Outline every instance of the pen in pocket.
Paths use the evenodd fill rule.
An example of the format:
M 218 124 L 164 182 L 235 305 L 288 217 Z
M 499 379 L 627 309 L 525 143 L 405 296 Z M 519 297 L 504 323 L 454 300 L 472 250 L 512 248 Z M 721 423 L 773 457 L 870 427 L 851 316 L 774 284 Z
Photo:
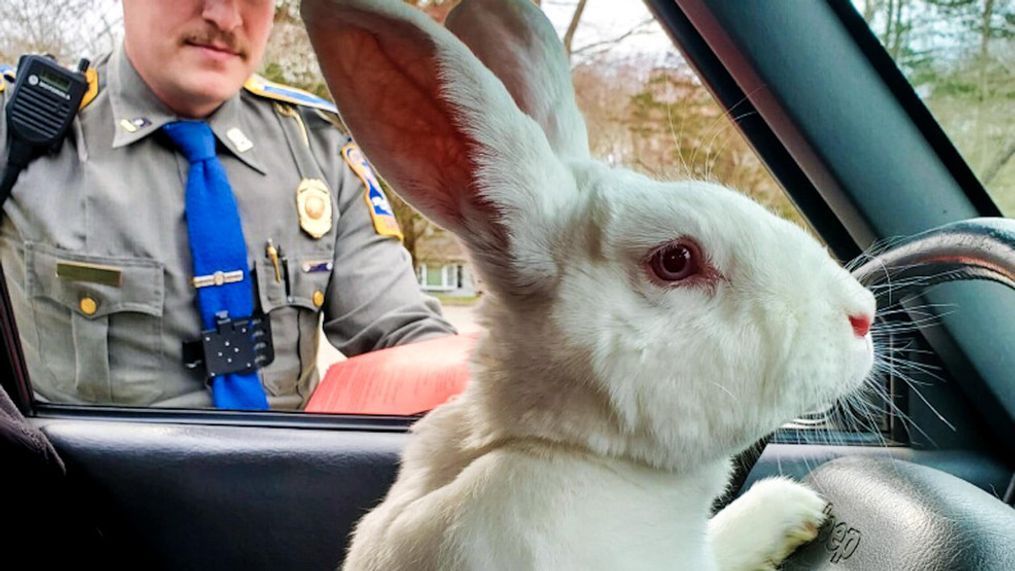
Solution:
M 288 260 L 280 245 L 277 250 L 278 252 L 279 260 L 281 265 L 281 269 L 285 286 L 285 292 L 287 300 L 291 301 L 291 293 L 290 278 Z
M 269 238 L 266 245 L 266 254 L 273 266 L 276 284 L 281 282 L 281 272 L 278 251 L 274 245 L 273 240 Z

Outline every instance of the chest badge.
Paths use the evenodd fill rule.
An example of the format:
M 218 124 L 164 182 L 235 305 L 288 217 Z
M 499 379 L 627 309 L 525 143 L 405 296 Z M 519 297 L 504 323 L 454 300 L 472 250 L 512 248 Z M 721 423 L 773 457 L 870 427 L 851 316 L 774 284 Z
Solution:
M 297 189 L 297 210 L 299 218 L 300 226 L 305 232 L 317 240 L 328 233 L 332 226 L 333 221 L 332 208 L 330 193 L 325 183 L 318 179 L 302 179 Z

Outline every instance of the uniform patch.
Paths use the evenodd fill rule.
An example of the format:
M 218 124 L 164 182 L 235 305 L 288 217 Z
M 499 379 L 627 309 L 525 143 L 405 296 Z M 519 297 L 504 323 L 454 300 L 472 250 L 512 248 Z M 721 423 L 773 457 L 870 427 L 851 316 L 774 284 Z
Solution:
M 350 142 L 342 148 L 341 153 L 346 162 L 361 180 L 366 189 L 364 194 L 376 233 L 381 235 L 397 237 L 400 241 L 404 239 L 390 203 L 382 191 L 381 186 L 369 163 L 355 144 Z

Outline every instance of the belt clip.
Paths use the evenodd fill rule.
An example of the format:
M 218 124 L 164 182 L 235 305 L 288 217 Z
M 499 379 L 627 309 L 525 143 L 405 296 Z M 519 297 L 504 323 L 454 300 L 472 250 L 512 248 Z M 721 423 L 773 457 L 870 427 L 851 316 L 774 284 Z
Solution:
M 235 373 L 243 374 L 253 372 L 271 363 L 274 359 L 270 317 L 260 314 L 238 319 L 229 319 L 227 311 L 220 311 L 215 316 L 215 328 L 203 331 L 199 340 L 183 343 L 184 364 L 188 368 L 195 369 L 203 364 L 206 378 L 211 379 L 221 375 Z

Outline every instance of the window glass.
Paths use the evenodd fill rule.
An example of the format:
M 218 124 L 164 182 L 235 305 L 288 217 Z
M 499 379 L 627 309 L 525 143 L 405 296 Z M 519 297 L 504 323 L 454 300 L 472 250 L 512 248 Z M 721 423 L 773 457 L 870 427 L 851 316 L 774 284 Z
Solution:
M 171 323 L 184 316 L 196 321 L 197 310 L 188 269 L 152 253 L 169 251 L 190 260 L 181 203 L 189 167 L 181 157 L 157 185 L 145 178 L 155 172 L 140 151 L 135 162 L 120 169 L 90 168 L 54 175 L 46 161 L 33 164 L 18 185 L 39 185 L 58 176 L 87 178 L 87 184 L 131 184 L 132 193 L 162 193 L 175 215 L 130 208 L 130 200 L 100 208 L 102 202 L 74 194 L 62 201 L 30 202 L 31 193 L 21 190 L 25 208 L 3 222 L 4 263 L 34 384 L 48 387 L 39 399 L 80 404 L 147 405 L 183 408 L 211 406 L 206 400 L 167 393 L 166 378 L 188 376 L 196 394 L 208 392 L 192 360 L 194 345 L 180 352 L 181 344 L 199 339 L 179 337 Z M 586 117 L 593 154 L 605 161 L 663 179 L 707 179 L 738 189 L 783 216 L 801 223 L 799 214 L 736 129 L 737 120 L 718 106 L 642 3 L 582 1 L 541 2 L 567 48 L 579 106 Z M 346 413 L 380 411 L 315 399 L 321 386 L 350 382 L 354 396 L 387 390 L 364 385 L 373 381 L 361 367 L 354 376 L 343 377 L 343 351 L 364 353 L 355 336 L 338 327 L 383 325 L 386 318 L 356 320 L 357 306 L 391 286 L 381 279 L 356 284 L 355 291 L 339 291 L 328 271 L 380 275 L 401 261 L 358 259 L 353 266 L 341 264 L 341 243 L 332 250 L 307 236 L 318 218 L 310 202 L 318 191 L 299 179 L 263 191 L 292 195 L 284 209 L 303 208 L 286 220 L 300 237 L 289 239 L 269 232 L 257 233 L 252 279 L 257 307 L 268 315 L 275 341 L 275 361 L 261 372 L 264 391 L 281 410 Z M 385 186 L 349 204 L 390 213 L 397 221 L 412 268 L 405 269 L 407 284 L 443 301 L 445 317 L 463 334 L 474 336 L 480 328 L 476 314 L 485 289 L 456 239 L 413 211 Z M 78 14 L 79 27 L 56 7 L 28 1 L 9 3 L 0 56 L 13 63 L 23 51 L 49 51 L 68 64 L 84 53 L 102 63 L 103 53 L 118 51 L 123 34 L 120 2 L 98 3 Z M 259 73 L 269 80 L 324 97 L 328 94 L 298 17 L 298 1 L 277 1 L 272 32 Z M 275 110 L 286 134 L 269 141 L 260 131 L 226 131 L 218 146 L 233 150 L 229 172 L 272 172 L 284 165 L 295 170 L 288 146 L 325 128 L 312 113 L 298 120 L 284 107 Z M 133 144 L 156 115 L 138 114 L 110 124 L 120 139 L 90 148 L 85 165 Z M 441 22 L 456 0 L 407 0 Z M 32 26 L 41 18 L 57 18 L 68 35 L 55 34 L 42 44 Z M 391 394 L 411 394 L 404 384 L 417 382 L 409 371 L 390 382 Z M 242 210 L 244 232 L 257 232 L 263 220 Z M 329 306 L 332 294 L 356 299 L 339 312 Z M 105 92 L 78 119 L 103 113 Z M 399 412 L 417 414 L 435 402 L 407 403 Z M 80 228 L 54 239 L 58 228 Z M 144 234 L 155 227 L 162 228 L 157 237 Z M 234 185 L 235 194 L 255 191 Z M 50 220 L 53 212 L 61 212 L 59 224 Z M 13 12 L 28 5 L 36 12 Z M 165 155 L 169 141 L 160 140 Z
M 1005 0 L 853 0 L 856 7 L 943 128 L 1004 214 L 1009 217 L 1015 214 L 1015 103 L 1015 8 L 1015 3 Z
M 426 285 L 433 286 L 443 286 L 443 275 L 442 268 L 433 268 L 433 271 L 427 271 L 427 281 Z

